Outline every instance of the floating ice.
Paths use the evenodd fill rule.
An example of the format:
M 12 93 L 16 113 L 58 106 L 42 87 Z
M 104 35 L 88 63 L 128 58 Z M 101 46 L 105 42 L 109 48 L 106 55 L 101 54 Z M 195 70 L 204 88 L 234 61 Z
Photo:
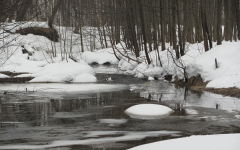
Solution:
M 126 110 L 125 109 L 125 113 L 132 117 L 132 118 L 147 119 L 154 119 L 163 117 L 167 116 L 173 112 L 174 111 L 170 108 L 162 105 L 150 104 L 140 104 L 131 107 Z
M 99 121 L 100 123 L 109 124 L 109 126 L 118 126 L 127 122 L 127 119 L 99 119 Z
M 87 135 L 83 137 L 93 137 L 89 139 L 79 140 L 61 140 L 50 142 L 46 145 L 26 145 L 22 144 L 16 145 L 1 145 L 0 148 L 5 150 L 8 149 L 46 149 L 55 147 L 59 147 L 75 145 L 90 145 L 110 143 L 112 142 L 131 141 L 141 140 L 147 137 L 151 137 L 168 136 L 176 136 L 174 135 L 181 133 L 178 131 L 157 131 L 139 132 L 119 131 L 90 131 L 86 132 L 81 132 L 87 134 Z M 101 136 L 105 136 L 107 135 L 111 135 L 111 137 L 99 137 Z M 94 137 L 98 137 L 99 138 L 94 138 Z M 120 136 L 117 135 L 121 134 L 120 135 Z M 115 136 L 117 137 L 112 137 Z

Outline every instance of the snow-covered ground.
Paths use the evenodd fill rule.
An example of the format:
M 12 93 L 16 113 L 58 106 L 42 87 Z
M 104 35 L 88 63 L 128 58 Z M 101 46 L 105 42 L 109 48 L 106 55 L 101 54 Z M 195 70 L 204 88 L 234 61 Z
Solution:
M 149 53 L 151 59 L 153 63 L 151 65 L 147 65 L 145 61 L 139 64 L 129 60 L 125 62 L 123 58 L 119 63 L 119 68 L 126 71 L 125 73 L 132 74 L 138 77 L 147 77 L 152 76 L 157 77 L 161 77 L 165 75 L 170 74 L 174 76 L 178 76 L 180 78 L 184 78 L 184 73 L 182 68 L 186 68 L 186 72 L 189 78 L 200 74 L 204 81 L 210 81 L 206 87 L 218 88 L 222 88 L 235 87 L 240 88 L 240 59 L 239 61 L 240 53 L 240 42 L 223 42 L 223 44 L 216 46 L 208 51 L 209 52 L 204 52 L 203 43 L 191 44 L 187 44 L 186 54 L 178 60 L 174 59 L 175 54 L 173 49 L 162 51 L 159 53 L 162 65 L 162 67 L 160 66 L 160 62 L 157 58 L 157 51 L 153 51 Z M 140 60 L 145 57 L 145 53 L 141 53 L 140 57 L 136 59 Z M 217 62 L 217 69 L 215 66 L 215 58 Z M 132 55 L 131 58 L 135 58 Z
M 225 149 L 232 150 L 239 150 L 240 146 L 240 141 L 239 143 L 240 135 L 240 134 L 222 134 L 220 135 L 210 135 L 196 136 L 192 136 L 184 138 L 180 138 L 176 139 L 163 141 L 147 144 L 139 146 L 129 149 L 130 150 L 147 150 L 145 149 L 153 150 L 157 150 L 161 149 L 168 150 L 227 150 Z

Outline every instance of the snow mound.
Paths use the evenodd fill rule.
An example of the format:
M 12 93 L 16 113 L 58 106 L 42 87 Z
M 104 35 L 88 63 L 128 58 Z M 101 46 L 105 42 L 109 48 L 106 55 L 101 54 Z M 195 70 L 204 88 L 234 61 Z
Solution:
M 34 77 L 36 77 L 29 82 L 96 82 L 96 79 L 94 70 L 88 65 L 86 65 L 78 63 L 52 63 L 54 64 L 49 64 L 47 65 L 37 73 L 30 75 Z
M 163 117 L 167 116 L 173 112 L 174 111 L 170 108 L 162 105 L 152 104 L 140 104 L 131 107 L 126 110 L 125 109 L 125 113 L 132 117 L 132 118 L 147 119 L 154 119 Z
M 208 83 L 207 87 L 210 88 L 224 88 L 235 87 L 240 88 L 240 60 L 239 62 L 240 54 L 240 42 L 234 42 L 230 43 L 225 43 L 222 45 L 217 46 L 200 56 L 196 58 L 196 65 L 202 78 L 204 79 L 204 81 L 210 80 L 212 81 Z M 215 58 L 217 61 L 218 68 L 215 67 Z
M 240 135 L 240 134 L 221 134 L 219 135 L 215 135 L 197 136 L 193 136 L 182 138 L 169 140 L 157 142 L 152 143 L 138 146 L 130 149 L 128 150 L 144 150 L 148 149 L 155 150 L 163 149 L 170 150 L 227 150 L 239 150 L 240 146 L 240 141 L 239 143 Z
M 104 124 L 108 124 L 108 126 L 118 126 L 127 122 L 127 120 L 125 119 L 99 119 L 99 122 Z
M 84 74 L 81 74 L 75 77 L 76 78 L 72 81 L 75 82 L 96 82 L 97 80 L 97 78 L 91 74 L 87 73 L 82 73 Z
M 1 74 L 0 72 L 0 78 L 8 78 L 10 77 L 4 74 Z
M 108 49 L 104 49 L 94 52 L 86 51 L 82 53 L 82 59 L 86 61 L 89 64 L 95 63 L 102 64 L 107 63 L 114 64 L 118 64 L 118 61 L 114 54 L 112 49 L 110 48 L 106 48 Z

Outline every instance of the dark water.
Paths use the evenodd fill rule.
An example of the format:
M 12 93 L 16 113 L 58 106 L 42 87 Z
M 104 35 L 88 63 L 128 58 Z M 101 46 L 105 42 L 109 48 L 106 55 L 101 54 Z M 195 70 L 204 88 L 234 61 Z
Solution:
M 1 93 L 0 108 L 0 149 L 35 149 L 80 150 L 124 150 L 139 145 L 152 142 L 192 135 L 207 134 L 236 133 L 240 133 L 240 121 L 235 115 L 239 113 L 239 109 L 234 113 L 227 112 L 225 109 L 231 108 L 229 106 L 225 108 L 224 103 L 218 104 L 224 109 L 217 109 L 213 107 L 208 107 L 208 104 L 202 103 L 201 95 L 187 92 L 183 89 L 176 89 L 171 85 L 160 81 L 157 83 L 147 83 L 131 86 L 130 90 L 124 90 L 113 92 L 92 93 L 84 94 L 63 95 L 62 98 L 55 98 L 35 96 L 29 96 L 33 94 Z M 179 110 L 165 118 L 150 120 L 134 119 L 125 114 L 124 111 L 131 106 L 143 103 L 149 103 L 162 104 Z M 191 116 L 184 109 L 189 107 L 199 113 Z M 233 99 L 234 103 L 238 105 L 240 101 Z M 176 106 L 182 107 L 181 111 Z M 181 101 L 177 100 L 183 97 Z M 184 102 L 184 106 L 180 105 Z

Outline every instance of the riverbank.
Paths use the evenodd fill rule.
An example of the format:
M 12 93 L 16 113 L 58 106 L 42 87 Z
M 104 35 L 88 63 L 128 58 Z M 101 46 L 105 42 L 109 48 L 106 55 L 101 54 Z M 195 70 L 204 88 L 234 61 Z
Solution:
M 235 97 L 236 98 L 240 98 L 240 89 L 235 87 L 223 88 L 208 88 L 207 85 L 210 81 L 208 81 L 204 82 L 201 76 L 199 75 L 196 77 L 194 76 L 189 79 L 187 83 L 184 83 L 183 80 L 178 80 L 177 77 L 173 83 L 181 86 L 185 86 L 189 88 L 190 90 L 200 92 L 206 91 L 211 93 L 218 94 L 225 96 Z
M 225 96 L 235 97 L 236 98 L 240 98 L 240 89 L 235 87 L 225 88 L 207 88 L 206 85 L 211 81 L 204 82 L 200 75 L 196 77 L 195 76 L 190 78 L 187 83 L 183 83 L 185 82 L 182 80 L 178 80 L 176 77 L 173 83 L 174 84 L 175 84 L 182 87 L 186 87 L 190 90 L 192 91 L 201 92 L 206 91 L 211 93 L 218 94 Z M 118 84 L 116 83 L 129 84 L 142 84 L 148 81 L 144 78 L 137 78 L 131 75 L 119 74 L 113 74 L 97 73 L 96 76 L 98 80 L 97 83 L 113 83 Z M 5 72 L 0 72 L 3 74 L 10 76 L 9 78 L 0 78 L 0 84 L 9 83 L 26 83 L 34 78 L 32 77 L 14 77 L 23 73 Z M 111 77 L 111 81 L 106 80 Z

